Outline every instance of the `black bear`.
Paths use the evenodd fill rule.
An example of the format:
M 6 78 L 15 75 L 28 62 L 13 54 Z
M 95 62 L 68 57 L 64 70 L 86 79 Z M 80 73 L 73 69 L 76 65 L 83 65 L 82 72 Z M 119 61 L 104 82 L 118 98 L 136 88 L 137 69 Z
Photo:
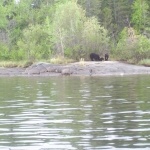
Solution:
M 99 55 L 94 53 L 91 53 L 90 56 L 91 61 L 95 61 L 93 60 L 97 61 L 101 61 Z
M 108 61 L 109 55 L 107 54 L 105 54 L 105 61 Z
M 101 59 L 100 57 L 100 61 L 104 61 L 104 60 L 103 56 Z

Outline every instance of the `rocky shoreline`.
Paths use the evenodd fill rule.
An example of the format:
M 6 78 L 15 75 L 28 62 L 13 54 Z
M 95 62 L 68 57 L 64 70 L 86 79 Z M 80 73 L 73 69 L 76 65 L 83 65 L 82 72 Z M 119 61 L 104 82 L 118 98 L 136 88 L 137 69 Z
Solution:
M 1 67 L 0 70 L 0 76 L 60 76 L 64 75 L 75 76 L 95 76 L 114 75 L 125 75 L 146 74 L 150 74 L 150 67 L 140 66 L 129 64 L 123 63 L 125 62 L 111 61 L 102 61 L 104 62 L 98 61 L 87 61 L 83 62 L 78 62 L 72 63 L 65 65 L 59 65 L 41 62 L 30 66 L 31 67 L 25 68 L 5 68 Z

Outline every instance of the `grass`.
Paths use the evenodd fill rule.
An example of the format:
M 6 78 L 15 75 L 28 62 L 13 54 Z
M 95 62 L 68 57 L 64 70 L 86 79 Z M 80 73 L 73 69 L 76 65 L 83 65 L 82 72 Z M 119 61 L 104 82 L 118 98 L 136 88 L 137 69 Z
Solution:
M 135 64 L 136 66 L 137 62 L 133 59 L 129 59 L 128 58 L 127 63 L 131 64 Z
M 150 59 L 145 59 L 141 60 L 138 64 L 143 65 L 149 67 L 150 67 Z
M 52 58 L 49 60 L 38 60 L 34 62 L 28 61 L 23 60 L 25 61 L 0 61 L 0 67 L 12 68 L 17 67 L 27 68 L 28 67 L 35 63 L 40 62 L 46 62 L 54 64 L 67 64 L 73 62 L 75 62 L 73 59 L 63 58 L 59 56 L 60 57 Z
M 25 68 L 33 64 L 32 62 L 26 61 L 0 61 L 0 67 L 8 67 L 6 68 L 20 67 Z
M 60 56 L 56 56 L 58 57 L 51 58 L 49 62 L 53 64 L 67 64 L 72 62 L 76 62 L 72 59 L 64 58 Z
M 41 62 L 46 62 L 54 64 L 66 64 L 70 63 L 75 62 L 75 60 L 61 57 L 59 56 L 57 56 L 57 57 L 49 59 L 50 60 L 39 60 L 35 62 L 31 62 L 26 60 L 27 61 L 23 60 L 25 61 L 0 61 L 0 67 L 5 67 L 9 68 L 18 67 L 26 68 L 30 66 L 34 63 Z M 138 65 L 143 65 L 149 67 L 150 67 L 150 59 L 145 59 L 141 60 L 139 63 L 138 61 Z M 133 64 L 137 64 L 134 60 L 130 59 L 131 60 L 127 60 L 127 63 Z M 84 60 L 82 57 L 79 62 L 81 66 L 84 66 Z M 110 58 L 112 59 L 110 60 L 116 60 L 114 59 Z

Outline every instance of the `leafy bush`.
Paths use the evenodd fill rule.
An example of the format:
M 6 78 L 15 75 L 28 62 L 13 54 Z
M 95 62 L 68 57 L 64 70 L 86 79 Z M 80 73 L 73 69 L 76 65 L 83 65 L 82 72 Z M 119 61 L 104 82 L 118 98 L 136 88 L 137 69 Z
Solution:
M 0 59 L 2 60 L 6 60 L 10 59 L 10 53 L 8 47 L 8 46 L 3 43 L 0 43 Z
M 47 34 L 44 30 L 41 25 L 29 25 L 28 28 L 24 29 L 23 32 L 23 38 L 18 41 L 17 44 L 18 48 L 20 49 L 20 53 L 23 54 L 26 58 L 27 59 L 33 61 L 37 59 L 45 59 L 49 58 L 50 54 L 50 49 L 47 45 L 47 39 L 48 35 Z M 24 52 L 22 51 L 23 49 L 24 51 Z
M 10 59 L 15 61 L 24 60 L 26 59 L 25 52 L 23 49 L 18 49 L 20 50 L 12 50 L 10 54 Z
M 127 32 L 127 28 L 123 28 L 125 29 L 121 32 L 119 41 L 118 42 L 116 49 L 114 52 L 120 59 L 129 60 L 135 63 L 138 63 L 140 60 L 145 59 L 150 57 L 150 40 L 146 37 L 143 35 L 133 35 L 133 37 L 132 38 L 128 36 Z
M 87 18 L 87 19 L 84 23 L 84 25 L 82 33 L 82 38 L 83 36 L 82 40 L 82 42 L 83 40 L 82 45 L 84 45 L 83 49 L 85 49 L 83 50 L 87 52 L 85 53 L 90 53 L 94 51 L 95 52 L 99 53 L 103 51 L 104 49 L 105 51 L 105 46 L 106 48 L 108 44 L 109 46 L 109 37 L 107 35 L 107 30 L 99 24 L 98 20 L 96 19 L 98 18 L 92 17 L 91 18 Z
M 142 60 L 138 63 L 138 64 L 150 67 L 150 59 L 144 59 Z

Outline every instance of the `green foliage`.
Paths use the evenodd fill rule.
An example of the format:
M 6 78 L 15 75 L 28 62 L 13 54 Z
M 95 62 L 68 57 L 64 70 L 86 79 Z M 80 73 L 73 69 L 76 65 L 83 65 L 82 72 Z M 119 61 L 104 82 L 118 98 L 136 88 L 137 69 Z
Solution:
M 0 29 L 6 29 L 6 25 L 8 24 L 8 20 L 6 18 L 6 14 L 7 10 L 6 7 L 3 6 L 1 2 L 0 4 Z
M 132 12 L 133 10 L 132 16 L 132 20 L 131 20 L 134 25 L 135 29 L 139 32 L 143 29 L 144 29 L 146 22 L 147 18 L 147 14 L 149 7 L 146 1 L 144 0 L 135 0 L 132 6 Z
M 101 7 L 103 0 L 77 0 L 78 4 L 79 4 L 84 8 L 82 9 L 86 10 L 86 16 L 88 17 L 97 16 L 98 20 L 102 19 L 100 18 L 99 17 L 101 13 Z
M 6 44 L 2 43 L 0 43 L 0 60 L 7 60 L 11 57 L 10 56 L 9 50 Z
M 56 12 L 53 19 L 53 39 L 56 46 L 57 44 L 57 53 L 61 53 L 63 56 L 66 48 L 68 51 L 68 46 L 70 50 L 72 48 L 73 51 L 75 45 L 79 42 L 81 35 L 81 30 L 83 26 L 83 22 L 85 17 L 85 13 L 80 6 L 78 6 L 76 2 L 73 2 L 69 1 L 69 2 L 62 4 L 61 4 L 57 7 Z M 78 37 L 79 39 L 77 39 Z
M 20 50 L 12 50 L 10 53 L 10 59 L 16 61 L 25 60 L 26 59 L 25 55 L 25 51 L 22 49 L 18 49 Z
M 128 36 L 127 31 L 127 27 L 125 27 L 120 33 L 118 37 L 119 41 L 120 42 L 126 40 Z
M 31 20 L 29 16 L 31 16 L 32 13 L 31 12 L 30 6 L 31 0 L 27 0 L 25 1 L 23 0 L 19 2 L 19 4 L 14 3 L 14 1 L 13 0 L 11 1 L 7 1 L 6 5 L 4 5 L 4 9 L 6 9 L 5 17 L 7 18 L 8 24 L 9 25 L 5 26 L 7 33 L 9 41 L 9 50 L 12 51 L 12 47 L 15 46 L 16 46 L 17 40 L 21 38 L 22 34 L 22 30 L 29 24 L 29 20 Z
M 142 59 L 141 62 L 140 60 L 138 64 L 141 65 L 147 66 L 150 67 L 150 59 Z
M 125 60 L 129 58 L 131 54 L 130 53 L 132 48 L 129 48 L 131 46 L 132 47 L 130 43 L 129 45 L 127 39 L 128 39 L 127 28 L 125 27 L 122 31 L 119 36 L 119 39 L 117 44 L 116 49 L 112 49 L 114 50 L 113 53 L 121 59 L 125 59 Z
M 25 68 L 30 66 L 34 63 L 26 61 L 16 61 L 12 60 L 14 61 L 6 60 L 4 61 L 0 61 L 0 67 L 6 67 L 10 68 L 15 67 L 24 67 Z
M 101 14 L 102 12 L 102 16 L 101 20 L 102 24 L 105 28 L 106 29 L 110 29 L 111 27 L 113 17 L 112 16 L 112 12 L 110 8 L 106 7 L 102 10 Z
M 82 34 L 83 40 L 82 38 L 84 46 L 84 50 L 89 52 L 90 54 L 93 50 L 94 51 L 99 53 L 103 51 L 109 43 L 109 38 L 107 36 L 107 30 L 103 28 L 105 27 L 100 26 L 96 18 L 94 17 L 90 18 L 86 18 L 88 19 L 84 22 L 83 32 Z
M 94 52 L 98 53 L 103 52 L 111 46 L 111 54 L 125 60 L 132 59 L 136 61 L 149 57 L 149 50 L 150 26 L 150 14 L 149 10 L 150 2 L 147 0 L 80 0 L 20 0 L 20 2 L 16 4 L 13 0 L 2 0 L 0 3 L 0 31 L 3 30 L 7 31 L 5 42 L 8 38 L 7 45 L 1 47 L 1 59 L 22 60 L 27 59 L 31 60 L 42 59 L 48 59 L 54 55 L 61 55 L 69 58 L 73 58 L 79 60 L 88 56 L 90 52 Z M 134 27 L 140 36 L 133 41 L 128 36 L 126 27 Z M 7 51 L 4 47 L 5 47 L 9 50 Z M 146 49 L 148 50 L 146 56 Z M 110 38 L 107 38 L 109 34 Z M 143 36 L 145 34 L 147 38 Z
M 148 38 L 142 35 L 140 35 L 137 40 L 136 43 L 136 48 L 134 52 L 133 53 L 134 57 L 135 56 L 137 62 L 145 58 L 146 60 L 146 58 L 150 58 L 150 39 L 146 39 Z
M 119 41 L 118 42 L 115 53 L 120 59 L 128 60 L 132 60 L 135 64 L 136 63 L 145 58 L 149 58 L 150 56 L 150 40 L 146 37 L 142 35 L 135 35 L 135 38 L 133 39 L 130 38 L 132 37 L 128 37 L 127 30 L 127 28 L 123 28 L 125 29 L 121 32 Z
M 47 33 L 44 31 L 42 26 L 40 25 L 29 25 L 29 27 L 23 30 L 23 38 L 19 40 L 17 44 L 19 49 L 23 49 L 25 52 L 26 59 L 33 60 L 45 58 L 45 59 L 49 58 L 50 52 L 50 51 L 46 44 L 47 38 Z
M 64 4 L 60 4 L 56 10 L 56 12 L 53 21 L 53 33 L 54 41 L 57 46 L 57 52 L 62 54 L 62 55 L 66 54 L 71 57 L 74 58 L 79 59 L 83 56 L 90 53 L 91 51 L 95 51 L 100 52 L 107 45 L 109 40 L 107 36 L 107 30 L 100 26 L 98 21 L 95 17 L 87 18 L 86 19 L 85 12 L 76 2 L 72 2 L 70 1 Z

